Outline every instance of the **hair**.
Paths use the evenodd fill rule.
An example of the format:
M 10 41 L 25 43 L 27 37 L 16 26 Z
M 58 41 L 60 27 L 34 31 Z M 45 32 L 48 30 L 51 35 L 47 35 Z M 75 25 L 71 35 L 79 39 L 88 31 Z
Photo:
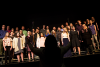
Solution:
M 22 35 L 24 35 L 22 30 L 19 30 L 19 32 L 22 31 Z
M 91 20 L 95 22 L 95 18 L 94 18 L 92 15 Z M 92 20 L 92 16 L 94 19 L 94 20 Z
M 43 36 L 44 37 L 45 37 L 43 33 L 42 32 Z M 40 36 L 41 38 L 41 34 L 40 32 Z
M 77 22 L 80 21 L 81 23 L 81 20 L 77 20 Z
M 88 26 L 87 28 L 86 24 L 82 24 L 86 27 L 87 30 Z
M 47 29 L 46 31 L 46 36 L 47 34 Z M 50 34 L 50 30 L 48 29 L 49 30 L 49 34 Z
M 65 26 L 64 28 L 66 29 L 66 33 L 68 36 L 68 30 Z M 63 32 L 64 34 L 64 31 Z
M 10 33 L 9 36 L 5 36 L 8 35 L 6 34 L 10 32 L 6 32 L 4 39 L 7 39 L 7 37 L 10 37 Z
M 17 32 L 15 35 L 16 39 L 18 37 L 17 34 L 19 33 L 19 37 L 21 37 L 19 32 Z
M 55 38 L 56 36 L 56 31 L 54 34 Z M 56 30 L 51 30 L 54 31 Z M 52 34 L 53 36 L 53 31 Z

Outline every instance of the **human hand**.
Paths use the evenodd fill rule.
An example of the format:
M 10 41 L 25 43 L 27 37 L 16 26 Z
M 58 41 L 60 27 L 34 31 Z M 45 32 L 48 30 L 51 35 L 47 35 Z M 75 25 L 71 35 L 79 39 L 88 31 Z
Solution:
M 10 48 L 10 52 L 12 49 L 13 48 Z
M 83 42 L 83 41 L 82 40 L 82 42 Z
M 6 51 L 6 48 L 3 49 Z
M 92 38 L 91 39 L 92 41 Z
M 97 34 L 96 35 L 97 37 Z
M 62 46 L 64 44 L 62 41 Z

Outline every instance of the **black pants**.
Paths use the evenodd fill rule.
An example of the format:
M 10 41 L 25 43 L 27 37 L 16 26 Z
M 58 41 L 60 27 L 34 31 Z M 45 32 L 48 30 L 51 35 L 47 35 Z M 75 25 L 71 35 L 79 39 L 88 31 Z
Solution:
M 88 53 L 93 53 L 93 46 L 91 45 L 87 45 L 86 48 L 87 53 L 90 52 Z
M 9 63 L 11 63 L 11 51 L 10 50 L 11 46 L 6 46 L 5 49 L 6 47 L 5 56 L 5 63 L 7 63 L 7 56 L 9 56 Z

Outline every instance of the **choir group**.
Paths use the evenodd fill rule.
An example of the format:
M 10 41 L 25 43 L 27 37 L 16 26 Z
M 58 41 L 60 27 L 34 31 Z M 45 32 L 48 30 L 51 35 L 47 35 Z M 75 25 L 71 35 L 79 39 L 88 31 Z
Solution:
M 91 20 L 87 19 L 86 20 L 82 25 L 81 20 L 78 20 L 77 23 L 76 22 L 74 26 L 71 22 L 70 25 L 67 21 L 64 27 L 64 24 L 63 26 L 62 24 L 60 28 L 59 26 L 57 30 L 54 26 L 52 31 L 50 31 L 49 26 L 47 26 L 43 25 L 43 27 L 41 30 L 38 26 L 36 29 L 32 29 L 32 31 L 27 31 L 23 25 L 20 31 L 18 27 L 16 27 L 15 31 L 13 27 L 10 31 L 10 26 L 7 26 L 7 28 L 5 31 L 5 25 L 2 25 L 2 30 L 0 30 L 0 56 L 5 55 L 5 64 L 7 64 L 7 56 L 9 56 L 9 63 L 11 63 L 11 58 L 13 59 L 15 54 L 17 57 L 19 63 L 20 61 L 20 55 L 21 57 L 22 62 L 24 62 L 24 56 L 28 55 L 29 62 L 31 60 L 30 56 L 32 56 L 32 60 L 34 60 L 34 53 L 32 52 L 31 51 L 28 45 L 28 38 L 33 45 L 33 47 L 35 47 L 39 49 L 40 48 L 44 48 L 45 46 L 45 40 L 48 35 L 54 35 L 58 43 L 58 47 L 62 47 L 63 45 L 63 47 L 67 46 L 67 45 L 71 40 L 72 48 L 73 49 L 75 56 L 76 54 L 76 48 L 78 48 L 78 54 L 81 55 L 81 50 L 85 50 L 87 51 L 87 55 L 91 53 L 94 54 L 93 49 L 96 49 L 96 45 L 97 46 L 99 50 L 99 38 L 100 40 L 99 36 L 99 32 L 98 32 L 99 30 L 97 22 L 95 22 L 95 18 L 93 17 L 91 17 Z M 71 51 L 72 53 L 71 49 L 69 49 L 64 56 L 65 57 L 70 57 L 72 56 Z

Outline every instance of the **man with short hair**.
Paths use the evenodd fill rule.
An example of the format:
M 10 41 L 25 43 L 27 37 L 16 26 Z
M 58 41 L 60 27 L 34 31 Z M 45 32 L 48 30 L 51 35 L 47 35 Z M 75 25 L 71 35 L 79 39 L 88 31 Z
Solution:
M 26 31 L 24 26 L 22 26 L 22 30 L 24 35 L 25 35 L 26 38 L 27 35 L 27 31 Z
M 43 29 L 40 30 L 40 33 L 43 33 L 45 36 L 46 32 L 45 25 L 43 25 Z
M 3 55 L 3 43 L 2 39 L 4 38 L 7 31 L 5 31 L 5 25 L 2 25 L 2 30 L 0 30 L 0 55 Z

